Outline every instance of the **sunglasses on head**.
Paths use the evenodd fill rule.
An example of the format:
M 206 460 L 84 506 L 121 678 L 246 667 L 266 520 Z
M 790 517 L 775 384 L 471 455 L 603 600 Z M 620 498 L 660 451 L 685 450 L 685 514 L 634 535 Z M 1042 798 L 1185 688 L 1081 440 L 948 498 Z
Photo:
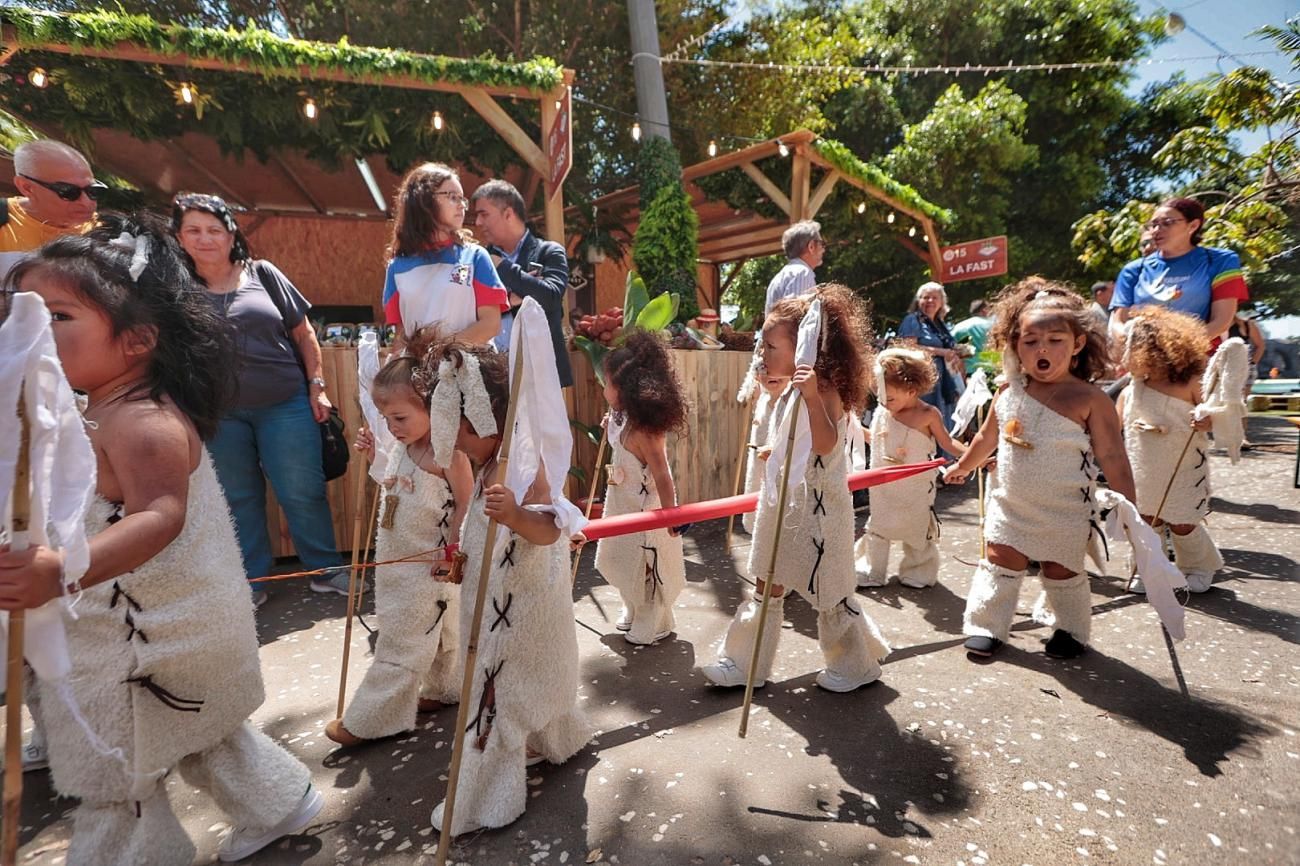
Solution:
M 92 201 L 97 201 L 101 193 L 107 190 L 108 186 L 102 182 L 95 181 L 85 187 L 65 182 L 48 182 L 23 174 L 18 175 L 55 193 L 60 199 L 70 202 L 75 202 L 84 194 Z

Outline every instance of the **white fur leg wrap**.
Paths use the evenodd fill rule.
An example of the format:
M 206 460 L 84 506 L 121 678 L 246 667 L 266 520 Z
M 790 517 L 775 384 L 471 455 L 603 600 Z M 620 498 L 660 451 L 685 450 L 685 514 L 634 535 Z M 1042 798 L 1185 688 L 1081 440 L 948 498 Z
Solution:
M 150 866 L 190 866 L 196 854 L 195 847 L 172 810 L 164 786 L 158 785 L 154 791 L 139 801 L 82 801 L 73 812 L 73 832 L 67 855 L 69 864 L 146 864 Z
M 1081 573 L 1064 580 L 1042 579 L 1044 597 L 1035 605 L 1034 617 L 1035 621 L 1067 632 L 1081 643 L 1087 644 L 1090 636 L 1091 616 L 1091 601 L 1088 574 Z
M 967 599 L 963 621 L 963 631 L 965 635 L 992 637 L 1003 642 L 1007 641 L 1025 571 L 1013 571 L 996 566 L 985 560 L 981 560 L 980 565 L 972 576 L 971 588 Z
M 883 584 L 887 580 L 890 549 L 890 541 L 867 530 L 855 543 L 855 570 L 860 575 L 866 575 L 871 581 Z
M 741 671 L 747 673 L 750 665 L 761 605 L 761 595 L 748 601 L 739 608 L 724 639 L 721 655 L 732 659 Z M 755 677 L 756 682 L 770 679 L 774 660 L 782 630 L 784 599 L 774 596 L 770 599 Z
M 928 587 L 937 584 L 940 561 L 938 546 L 932 541 L 928 541 L 922 547 L 917 548 L 905 542 L 903 544 L 903 555 L 899 568 L 900 579 L 904 584 L 914 587 Z
M 1212 574 L 1224 566 L 1224 561 L 1221 554 L 1204 524 L 1198 524 L 1191 533 L 1181 536 L 1171 531 L 1170 535 L 1175 555 L 1175 564 L 1184 573 L 1199 572 Z
M 881 661 L 888 656 L 890 649 L 875 624 L 852 598 L 847 597 L 832 609 L 818 613 L 818 640 L 823 653 L 826 669 L 855 680 L 870 674 L 878 675 Z

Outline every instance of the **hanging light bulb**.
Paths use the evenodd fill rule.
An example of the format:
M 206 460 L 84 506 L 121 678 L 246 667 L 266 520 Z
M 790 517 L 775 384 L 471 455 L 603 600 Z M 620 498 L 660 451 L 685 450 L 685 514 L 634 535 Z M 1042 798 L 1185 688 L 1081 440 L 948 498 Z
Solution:
M 717 156 L 718 150 L 716 139 L 710 139 L 707 149 L 708 156 L 711 158 Z
M 28 80 L 30 84 L 38 89 L 44 89 L 49 83 L 48 75 L 44 69 L 40 67 L 33 67 L 28 74 Z
M 859 202 L 856 209 L 858 214 L 864 214 L 866 209 L 866 202 Z
M 780 156 L 784 158 L 788 157 L 790 152 L 788 146 L 782 141 L 778 139 L 778 152 Z
M 923 234 L 923 241 L 928 244 L 929 243 L 929 239 L 928 234 Z
M 892 225 L 896 219 L 896 214 L 891 211 L 887 217 L 887 222 Z
M 193 104 L 194 100 L 194 90 L 191 84 L 187 82 L 182 84 L 179 91 L 182 101 L 186 104 Z
M 631 128 L 631 136 L 634 142 L 640 142 L 642 135 L 642 130 L 639 122 L 639 118 L 636 118 Z
M 442 131 L 444 127 L 444 119 L 439 110 L 434 110 L 431 120 L 431 125 L 435 131 Z
M 309 97 L 305 99 L 302 108 L 302 113 L 309 121 L 313 121 L 317 119 L 319 112 L 318 107 L 313 98 Z
M 916 226 L 911 226 L 908 231 L 909 237 L 915 237 L 916 233 Z

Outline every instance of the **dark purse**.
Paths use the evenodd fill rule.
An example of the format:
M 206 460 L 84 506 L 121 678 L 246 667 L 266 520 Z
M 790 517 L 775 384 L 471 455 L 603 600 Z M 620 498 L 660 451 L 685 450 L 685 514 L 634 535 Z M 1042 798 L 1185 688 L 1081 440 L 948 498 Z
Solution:
M 350 451 L 346 437 L 344 423 L 337 408 L 331 407 L 329 417 L 319 425 L 321 434 L 322 448 L 322 462 L 324 477 L 327 482 L 341 477 L 346 474 L 350 457 Z

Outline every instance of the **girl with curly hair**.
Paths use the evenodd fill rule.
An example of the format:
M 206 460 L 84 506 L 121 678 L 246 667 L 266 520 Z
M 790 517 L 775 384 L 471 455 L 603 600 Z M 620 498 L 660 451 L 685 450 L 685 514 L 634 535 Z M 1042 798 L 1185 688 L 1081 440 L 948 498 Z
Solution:
M 1224 562 L 1203 521 L 1209 512 L 1210 489 L 1207 432 L 1213 424 L 1210 415 L 1198 421 L 1194 411 L 1202 399 L 1200 376 L 1206 368 L 1210 342 L 1202 321 L 1164 307 L 1148 306 L 1136 309 L 1126 324 L 1127 333 L 1125 363 L 1133 381 L 1121 394 L 1117 405 L 1123 424 L 1125 445 L 1134 471 L 1137 509 L 1154 527 L 1169 526 L 1176 564 L 1193 592 L 1208 592 L 1215 573 Z
M 458 554 L 461 527 L 473 488 L 471 467 L 463 452 L 453 452 L 449 467 L 438 466 L 432 453 L 429 386 L 433 375 L 423 364 L 429 348 L 436 339 L 436 329 L 424 328 L 416 332 L 406 347 L 411 354 L 391 358 L 373 379 L 373 400 L 395 440 L 386 465 L 391 475 L 383 480 L 384 494 L 376 532 L 376 560 L 390 563 L 375 568 L 375 607 L 380 629 L 373 660 L 342 718 L 328 722 L 325 736 L 345 747 L 410 731 L 416 726 L 418 713 L 430 713 L 457 701 L 463 672 L 458 646 L 459 587 L 453 583 L 452 566 Z M 362 429 L 355 444 L 359 451 L 374 451 L 374 438 Z
M 790 486 L 784 520 L 777 510 L 779 466 L 769 465 L 760 493 L 748 568 L 759 584 L 754 597 L 740 606 L 725 636 L 718 661 L 702 668 L 703 675 L 716 686 L 733 687 L 745 685 L 758 625 L 763 586 L 780 522 L 781 530 L 775 573 L 818 610 L 818 637 L 826 664 L 816 678 L 818 687 L 844 693 L 878 680 L 888 648 L 871 619 L 854 601 L 853 508 L 847 485 L 846 448 L 849 416 L 864 407 L 869 360 L 870 330 L 864 304 L 842 285 L 828 284 L 796 298 L 786 298 L 773 306 L 762 328 L 761 361 L 772 376 L 790 376 L 793 388 L 787 389 L 776 404 L 769 447 L 789 436 L 792 410 L 798 404 L 797 425 L 812 432 L 802 482 Z M 781 631 L 785 585 L 773 584 L 754 677 L 756 688 L 770 679 Z M 795 363 L 798 326 L 814 300 L 821 300 L 821 337 L 813 366 Z M 803 399 L 795 403 L 795 388 Z
M 921 399 L 934 388 L 938 376 L 930 357 L 913 346 L 894 346 L 878 354 L 875 365 L 876 390 L 879 401 L 871 422 L 871 467 L 933 460 L 937 447 L 960 456 L 966 446 L 953 440 L 938 409 Z M 903 556 L 899 566 L 899 580 L 905 586 L 918 589 L 933 586 L 938 581 L 939 555 L 935 540 L 939 535 L 939 522 L 933 508 L 937 489 L 935 473 L 928 472 L 871 489 L 871 510 L 865 532 L 855 545 L 859 587 L 881 587 L 887 583 L 891 540 L 903 544 Z
M 660 336 L 636 328 L 606 360 L 604 395 L 611 409 L 603 419 L 612 455 L 605 497 L 605 516 L 633 513 L 677 505 L 675 487 L 668 463 L 667 433 L 683 428 L 689 408 L 667 348 Z M 594 566 L 621 595 L 624 607 L 616 626 L 633 645 L 651 645 L 668 636 L 675 627 L 673 604 L 686 584 L 682 540 L 676 529 L 669 528 L 605 538 L 599 541 Z
M 17 265 L 8 275 L 9 286 L 40 295 L 50 313 L 57 351 L 70 386 L 87 394 L 86 425 L 97 459 L 96 492 L 86 511 L 90 569 L 66 587 L 61 552 L 40 545 L 19 553 L 0 548 L 0 609 L 34 609 L 65 594 L 77 594 L 76 614 L 64 616 L 71 670 L 66 682 L 86 721 L 113 750 L 92 743 L 57 685 L 39 681 L 41 716 L 47 730 L 50 766 L 58 793 L 78 799 L 67 860 L 73 863 L 191 863 L 196 849 L 168 801 L 166 778 L 174 772 L 211 796 L 233 826 L 220 843 L 217 856 L 224 862 L 239 860 L 309 825 L 324 804 L 306 766 L 247 721 L 265 698 L 253 611 L 232 519 L 206 447 L 232 396 L 233 336 L 187 269 L 180 246 L 156 216 L 104 214 L 89 233 L 55 239 Z
M 1030 559 L 1038 562 L 1047 603 L 1037 605 L 1034 619 L 1056 627 L 1045 652 L 1054 658 L 1073 658 L 1083 653 L 1090 635 L 1091 604 L 1084 563 L 1091 532 L 1100 532 L 1093 494 L 1099 464 L 1113 490 L 1133 500 L 1132 476 L 1113 403 L 1092 382 L 1104 373 L 1107 360 L 1106 342 L 1083 298 L 1064 285 L 1032 277 L 1008 287 L 999 299 L 992 338 L 1002 350 L 1006 384 L 1000 389 L 985 422 L 964 455 L 946 472 L 945 483 L 960 484 L 997 450 L 997 474 L 987 497 L 986 527 L 987 555 L 974 573 L 964 615 L 965 647 L 972 656 L 989 656 L 1009 638 L 1009 628 Z

